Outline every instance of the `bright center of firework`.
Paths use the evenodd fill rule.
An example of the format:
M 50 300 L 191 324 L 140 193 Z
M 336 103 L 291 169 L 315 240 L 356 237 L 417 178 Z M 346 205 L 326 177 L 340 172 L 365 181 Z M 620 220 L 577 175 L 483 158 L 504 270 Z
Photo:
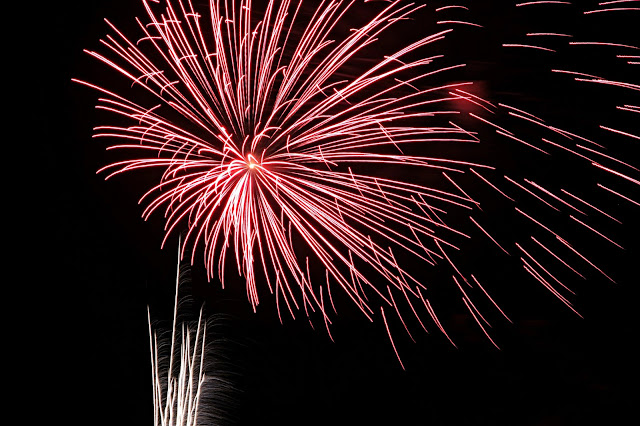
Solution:
M 247 157 L 247 164 L 249 169 L 251 170 L 255 169 L 256 166 L 258 166 L 258 162 L 255 157 L 251 154 L 250 153 Z

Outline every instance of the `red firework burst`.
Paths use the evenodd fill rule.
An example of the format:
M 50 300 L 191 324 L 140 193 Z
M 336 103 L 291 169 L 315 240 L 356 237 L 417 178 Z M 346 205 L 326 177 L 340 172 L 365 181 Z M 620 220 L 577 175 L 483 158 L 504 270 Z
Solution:
M 457 248 L 454 238 L 468 235 L 442 221 L 441 215 L 452 209 L 469 210 L 479 205 L 451 176 L 468 172 L 509 199 L 514 200 L 482 172 L 494 167 L 425 153 L 425 146 L 434 143 L 478 142 L 478 136 L 451 121 L 462 113 L 496 130 L 499 136 L 546 156 L 553 149 L 590 162 L 597 169 L 639 185 L 638 180 L 590 158 L 593 153 L 630 167 L 598 150 L 602 145 L 551 125 L 532 114 L 512 106 L 488 102 L 470 91 L 471 82 L 437 83 L 436 75 L 463 66 L 446 64 L 442 55 L 426 55 L 453 30 L 435 31 L 365 66 L 349 67 L 384 34 L 401 25 L 423 7 L 394 0 L 378 7 L 366 22 L 348 31 L 343 24 L 354 2 L 322 1 L 307 15 L 301 3 L 270 0 L 258 14 L 250 1 L 210 1 L 208 15 L 196 9 L 190 0 L 143 1 L 149 22 L 138 21 L 143 36 L 132 40 L 109 23 L 114 34 L 101 41 L 107 53 L 87 52 L 157 99 L 159 104 L 148 107 L 100 86 L 76 80 L 103 93 L 98 108 L 126 118 L 134 124 L 96 127 L 96 136 L 123 140 L 108 149 L 129 150 L 133 158 L 103 167 L 110 177 L 123 172 L 151 168 L 162 169 L 162 180 L 142 197 L 145 218 L 160 209 L 166 215 L 166 235 L 187 226 L 183 247 L 202 247 L 209 279 L 217 274 L 224 286 L 227 255 L 234 257 L 238 272 L 246 281 L 247 294 L 254 311 L 259 303 L 257 282 L 264 278 L 278 305 L 278 315 L 284 305 L 293 317 L 299 310 L 319 312 L 328 328 L 333 286 L 342 289 L 370 320 L 379 312 L 367 295 L 375 292 L 380 302 L 380 315 L 389 330 L 383 306 L 393 307 L 404 326 L 395 298 L 402 297 L 424 329 L 416 308 L 424 309 L 439 329 L 446 334 L 418 276 L 399 263 L 397 252 L 409 253 L 430 265 L 442 260 L 454 269 L 453 279 L 465 305 L 486 336 L 486 321 L 464 289 L 476 288 L 504 314 L 475 276 L 462 273 L 446 251 Z M 578 202 L 608 216 L 604 211 L 564 189 L 555 191 L 528 178 L 504 180 L 557 212 L 560 205 L 574 213 L 566 218 L 613 243 L 619 245 L 575 215 L 585 214 L 572 203 Z M 521 241 L 516 243 L 523 269 L 575 312 L 563 291 L 565 287 Z M 493 114 L 497 111 L 550 134 L 537 142 L 528 141 L 476 111 Z M 389 179 L 382 170 L 396 167 L 435 171 L 454 188 L 454 193 L 411 176 Z M 553 235 L 557 244 L 597 268 L 564 237 L 518 206 L 514 212 Z M 638 90 L 636 85 L 566 70 L 554 70 L 582 81 Z M 527 241 L 580 275 L 555 249 L 533 237 Z M 556 49 L 527 43 L 504 43 L 507 48 L 525 48 L 552 53 Z M 504 252 L 510 252 L 473 217 L 472 224 Z M 437 21 L 442 26 L 481 27 L 460 18 Z M 460 6 L 442 6 L 435 13 L 469 10 Z M 527 33 L 531 37 L 569 37 L 560 33 Z M 606 131 L 637 138 L 631 133 L 601 125 Z M 515 5 L 521 7 L 568 2 L 529 2 Z M 553 138 L 582 141 L 576 148 Z M 310 272 L 315 268 L 325 269 L 319 280 Z M 636 105 L 624 105 L 621 109 L 638 113 Z M 474 113 L 461 105 L 474 105 Z

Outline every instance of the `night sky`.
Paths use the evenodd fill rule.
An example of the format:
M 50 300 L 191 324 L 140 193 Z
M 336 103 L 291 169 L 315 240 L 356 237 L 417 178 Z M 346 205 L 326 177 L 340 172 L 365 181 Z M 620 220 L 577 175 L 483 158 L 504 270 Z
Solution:
M 497 350 L 484 336 L 459 300 L 441 305 L 442 319 L 458 347 L 453 347 L 433 326 L 429 336 L 413 325 L 415 344 L 407 337 L 399 323 L 392 323 L 393 335 L 406 369 L 400 367 L 381 321 L 370 323 L 345 300 L 337 300 L 339 314 L 332 329 L 334 344 L 318 320 L 313 331 L 306 319 L 278 321 L 274 303 L 265 290 L 257 314 L 252 313 L 241 281 L 232 279 L 223 291 L 216 280 L 208 284 L 201 264 L 193 266 L 191 288 L 195 309 L 203 301 L 209 314 L 221 314 L 221 329 L 227 342 L 218 349 L 232 360 L 230 368 L 239 392 L 230 411 L 231 424 L 551 425 L 620 424 L 638 403 L 631 390 L 637 371 L 637 303 L 634 297 L 640 253 L 638 208 L 598 193 L 598 201 L 625 224 L 611 233 L 625 248 L 624 252 L 590 235 L 577 242 L 618 282 L 613 284 L 589 268 L 588 281 L 568 277 L 564 282 L 578 293 L 572 300 L 584 319 L 577 317 L 515 264 L 502 261 L 496 248 L 477 235 L 465 246 L 464 266 L 479 273 L 514 321 L 512 325 L 493 314 L 491 333 L 501 349 Z M 102 77 L 103 66 L 81 51 L 99 48 L 98 40 L 107 32 L 106 17 L 125 28 L 145 12 L 136 1 L 74 0 L 34 8 L 30 35 L 16 35 L 29 51 L 30 90 L 26 132 L 14 144 L 24 145 L 23 158 L 36 158 L 37 177 L 25 193 L 34 207 L 24 209 L 29 245 L 21 255 L 26 262 L 18 286 L 25 289 L 17 316 L 33 347 L 29 369 L 37 373 L 32 386 L 45 386 L 28 397 L 47 419 L 68 424 L 153 424 L 148 338 L 147 305 L 157 320 L 170 320 L 173 308 L 177 234 L 161 249 L 163 221 L 160 214 L 144 223 L 137 200 L 153 181 L 153 176 L 133 175 L 106 181 L 94 172 L 107 163 L 106 141 L 91 139 L 92 130 L 104 116 L 93 110 L 98 94 L 71 82 L 74 77 L 107 85 L 113 75 Z M 523 54 L 500 48 L 501 43 L 535 27 L 543 19 L 567 19 L 561 16 L 526 15 L 501 1 L 478 7 L 474 21 L 485 25 L 484 29 L 464 28 L 442 46 L 450 49 L 451 60 L 469 64 L 459 77 L 474 80 L 491 101 L 521 102 L 569 129 L 584 130 L 613 106 L 638 101 L 638 94 L 609 88 L 575 88 L 540 71 L 569 63 L 577 70 L 608 71 L 598 52 L 578 57 L 552 57 L 530 52 Z M 638 188 L 610 177 L 596 181 L 589 169 L 561 156 L 546 163 L 520 148 L 497 159 L 508 175 L 530 171 L 541 179 L 604 182 L 640 200 Z M 615 32 L 617 39 L 640 46 L 640 37 L 630 29 L 639 13 L 603 20 L 582 36 L 603 39 Z M 598 134 L 620 158 L 640 168 L 640 141 Z M 501 202 L 487 201 L 485 222 L 508 240 L 511 216 L 503 215 Z M 616 69 L 613 77 L 638 84 L 638 66 Z M 501 145 L 488 141 L 474 160 L 494 160 Z M 428 279 L 435 282 L 451 273 L 427 270 Z M 637 118 L 624 124 L 630 133 L 640 134 Z M 567 32 L 585 30 L 570 19 L 563 23 Z M 394 33 L 398 41 L 420 27 Z M 496 200 L 498 196 L 483 188 L 485 200 Z M 535 209 L 539 205 L 529 199 L 523 206 Z M 31 173 L 24 169 L 17 178 Z

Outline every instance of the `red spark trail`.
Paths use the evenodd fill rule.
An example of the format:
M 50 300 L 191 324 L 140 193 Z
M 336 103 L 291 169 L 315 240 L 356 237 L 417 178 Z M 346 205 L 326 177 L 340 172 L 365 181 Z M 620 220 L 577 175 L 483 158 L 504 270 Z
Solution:
M 472 222 L 488 237 L 505 253 L 509 256 L 509 252 L 502 247 L 492 236 L 473 219 L 473 217 L 469 217 Z
M 579 201 L 595 210 L 601 214 L 615 221 L 620 224 L 622 223 L 617 219 L 598 208 L 588 203 L 580 198 L 569 192 L 563 189 L 560 191 L 566 194 Z
M 562 1 L 543 0 L 539 0 L 537 1 L 533 1 L 520 3 L 516 4 L 517 7 L 535 5 L 553 4 L 570 5 L 571 3 L 572 2 Z
M 618 196 L 619 197 L 624 199 L 638 206 L 640 206 L 640 202 L 638 202 L 609 188 L 602 185 L 598 183 L 597 186 L 605 190 Z
M 512 44 L 506 43 L 501 46 L 506 47 L 518 47 L 535 49 L 539 50 L 552 52 L 556 52 L 556 50 L 539 46 L 526 44 Z

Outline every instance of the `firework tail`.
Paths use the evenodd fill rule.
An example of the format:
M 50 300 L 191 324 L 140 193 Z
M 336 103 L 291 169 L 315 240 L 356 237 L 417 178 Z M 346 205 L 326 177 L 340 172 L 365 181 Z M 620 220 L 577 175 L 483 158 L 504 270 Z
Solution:
M 221 425 L 230 422 L 234 416 L 233 412 L 237 401 L 238 389 L 234 382 L 233 363 L 227 361 L 224 354 L 229 351 L 229 339 L 216 338 L 217 332 L 211 332 L 211 328 L 225 321 L 220 317 L 214 317 L 208 320 L 204 315 L 204 305 L 200 308 L 197 321 L 190 321 L 178 319 L 185 314 L 179 311 L 188 304 L 189 297 L 180 296 L 189 279 L 189 267 L 181 268 L 182 261 L 178 260 L 172 326 L 169 336 L 153 327 L 149 307 L 148 314 L 153 396 L 154 426 L 193 426 L 213 424 Z

